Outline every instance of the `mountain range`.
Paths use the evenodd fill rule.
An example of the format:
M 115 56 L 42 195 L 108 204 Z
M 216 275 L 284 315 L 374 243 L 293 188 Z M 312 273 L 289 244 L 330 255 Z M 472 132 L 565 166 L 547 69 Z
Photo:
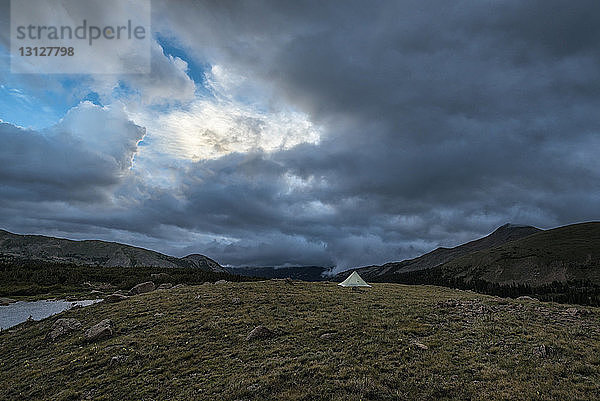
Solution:
M 193 254 L 181 258 L 165 255 L 154 251 L 118 243 L 95 240 L 88 240 L 78 241 L 38 235 L 20 235 L 0 230 L 0 255 L 1 259 L 46 261 L 56 263 L 71 263 L 79 265 L 110 267 L 159 267 L 174 268 L 179 267 L 196 268 L 216 272 L 228 272 L 221 266 L 215 261 L 203 255 Z
M 464 282 L 482 281 L 499 285 L 520 285 L 539 286 L 556 282 L 587 281 L 595 285 L 600 285 L 600 222 L 587 222 L 547 230 L 525 225 L 505 224 L 486 236 L 452 248 L 441 247 L 423 255 L 412 259 L 375 266 L 358 267 L 338 274 L 331 279 L 338 282 L 344 279 L 353 271 L 357 271 L 366 281 L 379 282 L 434 283 L 450 285 L 458 280 Z M 282 267 L 239 267 L 225 269 L 215 261 L 203 255 L 194 254 L 179 258 L 141 248 L 118 243 L 93 240 L 76 241 L 39 235 L 20 235 L 0 230 L 0 258 L 6 260 L 31 260 L 105 267 L 150 267 L 173 268 L 179 267 L 196 268 L 214 272 L 231 272 L 239 275 L 272 278 L 288 277 L 308 281 L 324 280 L 330 268 L 314 266 Z
M 428 277 L 434 277 L 438 280 L 473 282 L 479 280 L 500 285 L 521 285 L 539 286 L 556 282 L 587 281 L 600 286 L 600 222 L 587 222 L 547 230 L 543 230 L 530 226 L 507 224 L 500 227 L 487 236 L 452 248 L 440 248 L 416 258 L 399 262 L 386 263 L 380 266 L 370 266 L 353 269 L 338 274 L 335 279 L 340 281 L 356 270 L 366 281 L 385 282 L 400 282 L 419 276 L 419 272 L 427 272 Z
M 535 227 L 522 225 L 517 225 L 508 223 L 500 227 L 490 234 L 482 238 L 451 248 L 440 247 L 430 252 L 415 258 L 398 262 L 390 262 L 383 265 L 368 266 L 355 269 L 365 280 L 376 280 L 380 277 L 433 268 L 457 258 L 475 251 L 491 248 L 541 231 L 543 231 Z M 337 276 L 347 276 L 349 272 L 344 272 Z

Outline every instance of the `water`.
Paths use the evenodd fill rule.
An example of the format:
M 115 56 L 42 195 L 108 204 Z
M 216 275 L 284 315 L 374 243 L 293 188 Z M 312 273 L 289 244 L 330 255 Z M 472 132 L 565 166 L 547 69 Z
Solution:
M 12 303 L 7 306 L 0 306 L 0 331 L 14 326 L 27 320 L 30 316 L 35 320 L 40 320 L 69 309 L 75 306 L 88 306 L 101 301 L 101 299 L 77 301 L 72 302 L 63 300 L 43 300 L 30 302 L 20 301 Z

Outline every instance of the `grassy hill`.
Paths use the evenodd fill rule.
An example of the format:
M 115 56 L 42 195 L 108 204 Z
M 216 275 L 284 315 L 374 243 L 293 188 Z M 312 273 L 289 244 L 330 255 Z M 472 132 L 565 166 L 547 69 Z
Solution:
M 588 280 L 595 284 L 600 284 L 600 222 L 591 222 L 567 226 L 545 231 L 490 249 L 474 252 L 442 265 L 440 269 L 444 275 L 462 278 L 467 281 L 479 279 L 500 284 L 514 284 L 543 285 L 557 281 L 561 282 L 583 280 Z
M 600 306 L 600 222 L 587 222 L 543 231 L 536 229 L 527 236 L 526 226 L 503 226 L 487 237 L 449 250 L 461 249 L 462 254 L 434 267 L 414 269 L 396 268 L 370 275 L 366 274 L 372 267 L 357 269 L 368 281 L 439 285 L 454 288 L 468 289 L 493 295 L 517 297 L 523 295 L 535 296 L 539 300 Z M 403 264 L 419 260 L 432 261 L 432 256 L 437 250 L 418 258 L 398 263 Z M 338 281 L 346 278 L 349 272 L 345 272 L 335 277 Z M 473 249 L 473 242 L 476 249 L 465 253 L 464 250 Z M 504 235 L 512 231 L 512 235 Z
M 381 277 L 391 277 L 405 273 L 434 268 L 457 258 L 477 251 L 492 248 L 542 231 L 535 227 L 523 225 L 505 224 L 486 236 L 455 247 L 450 248 L 440 247 L 430 252 L 413 259 L 396 262 L 390 262 L 380 266 L 368 266 L 355 269 L 361 276 L 367 280 L 381 281 Z M 349 272 L 344 272 L 337 275 L 336 281 L 342 281 L 348 276 Z
M 600 309 L 521 300 L 510 300 L 439 287 L 375 284 L 373 288 L 356 291 L 326 282 L 318 283 L 271 281 L 204 285 L 142 294 L 116 304 L 101 304 L 65 312 L 61 317 L 78 319 L 83 327 L 53 342 L 44 339 L 58 317 L 23 324 L 0 334 L 0 400 L 113 400 L 117 399 L 188 400 L 425 400 L 437 399 L 476 400 L 598 400 L 600 395 Z M 84 330 L 104 319 L 112 319 L 116 328 L 112 337 L 94 342 L 85 341 Z M 264 325 L 274 332 L 274 337 L 249 341 L 245 337 L 257 325 Z

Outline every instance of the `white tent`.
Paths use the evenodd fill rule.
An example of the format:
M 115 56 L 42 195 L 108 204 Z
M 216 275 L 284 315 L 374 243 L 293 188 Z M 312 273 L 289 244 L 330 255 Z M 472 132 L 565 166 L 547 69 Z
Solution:
M 370 285 L 364 281 L 356 271 L 354 271 L 347 279 L 342 282 L 338 284 L 339 286 L 350 287 L 371 287 L 371 285 Z

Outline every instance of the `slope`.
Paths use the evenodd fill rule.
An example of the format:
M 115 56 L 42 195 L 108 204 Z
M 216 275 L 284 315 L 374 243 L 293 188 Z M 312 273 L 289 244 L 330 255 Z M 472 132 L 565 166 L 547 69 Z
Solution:
M 34 399 L 39 400 L 257 400 L 326 400 L 337 401 L 382 400 L 597 400 L 600 392 L 600 309 L 505 299 L 438 287 L 377 284 L 368 290 L 354 291 L 329 283 L 311 283 L 271 281 L 195 286 L 143 294 L 115 304 L 100 304 L 72 310 L 39 322 L 28 322 L 0 334 L 0 400 Z M 58 318 L 78 319 L 82 326 L 52 342 L 44 339 Z M 86 341 L 85 330 L 107 318 L 114 324 L 113 334 L 97 341 Z M 272 337 L 247 341 L 248 333 L 259 324 L 271 329 Z
M 489 249 L 477 251 L 453 260 L 439 267 L 440 273 L 445 277 L 460 278 L 466 281 L 482 280 L 503 285 L 510 284 L 525 284 L 533 286 L 539 286 L 557 281 L 562 282 L 588 280 L 595 284 L 600 284 L 600 222 L 591 222 L 565 226 L 545 231 Z
M 528 236 L 541 231 L 537 227 L 509 224 L 505 224 L 490 234 L 482 238 L 451 248 L 440 247 L 428 253 L 413 259 L 396 262 L 387 263 L 381 266 L 371 266 L 354 269 L 366 280 L 377 281 L 384 276 L 388 277 L 398 274 L 415 271 L 429 269 L 443 264 L 459 257 L 475 251 L 491 248 L 514 240 Z M 337 275 L 335 279 L 339 281 L 344 279 L 349 275 L 350 271 L 346 271 Z
M 36 235 L 20 235 L 0 230 L 0 256 L 5 259 L 48 261 L 54 263 L 70 263 L 80 265 L 108 267 L 164 267 L 168 268 L 181 267 L 198 268 L 215 272 L 226 272 L 226 270 L 213 260 L 205 256 L 196 254 L 187 256 L 183 258 L 178 258 L 141 248 L 118 243 L 95 240 L 74 241 L 66 239 Z

